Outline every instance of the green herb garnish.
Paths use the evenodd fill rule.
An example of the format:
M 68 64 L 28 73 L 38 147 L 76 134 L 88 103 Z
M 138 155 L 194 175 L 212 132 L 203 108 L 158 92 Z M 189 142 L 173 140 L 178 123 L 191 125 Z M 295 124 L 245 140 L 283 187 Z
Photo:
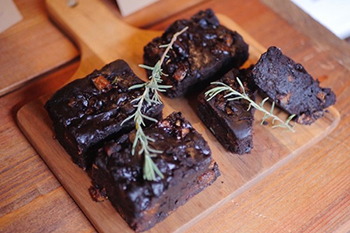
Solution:
M 135 113 L 125 119 L 122 123 L 134 118 L 136 133 L 132 148 L 132 155 L 134 155 L 136 147 L 140 142 L 140 149 L 137 154 L 144 154 L 143 179 L 151 181 L 152 180 L 156 180 L 156 173 L 161 178 L 165 178 L 161 172 L 155 164 L 152 159 L 152 157 L 156 157 L 156 155 L 162 153 L 162 151 L 156 150 L 150 147 L 150 142 L 154 142 L 155 140 L 145 134 L 143 128 L 141 128 L 145 126 L 145 120 L 157 122 L 157 120 L 144 114 L 142 111 L 143 105 L 162 104 L 161 98 L 158 92 L 165 92 L 167 88 L 173 87 L 169 85 L 161 85 L 162 81 L 161 77 L 162 75 L 167 76 L 162 71 L 161 67 L 168 53 L 172 47 L 178 36 L 188 29 L 188 26 L 178 32 L 174 34 L 169 44 L 158 46 L 161 48 L 166 48 L 160 60 L 156 63 L 154 67 L 149 66 L 145 65 L 138 65 L 142 68 L 147 69 L 152 71 L 151 75 L 148 82 L 131 86 L 129 90 L 140 88 L 144 88 L 144 91 L 142 95 L 132 100 L 133 105 L 136 109 Z
M 206 92 L 205 95 L 207 98 L 208 96 L 207 101 L 209 101 L 219 93 L 227 91 L 228 93 L 224 95 L 224 98 L 228 98 L 227 101 L 232 101 L 236 100 L 243 99 L 249 102 L 249 106 L 247 110 L 248 112 L 252 106 L 253 107 L 258 110 L 264 113 L 264 115 L 262 119 L 261 124 L 267 119 L 271 117 L 272 118 L 272 122 L 274 125 L 275 121 L 281 122 L 278 124 L 273 126 L 272 128 L 276 128 L 278 127 L 285 128 L 293 132 L 294 132 L 294 126 L 290 125 L 290 121 L 295 117 L 295 114 L 289 116 L 287 120 L 285 121 L 284 121 L 275 115 L 274 116 L 273 111 L 275 106 L 275 102 L 272 102 L 272 105 L 270 111 L 266 110 L 264 107 L 264 105 L 269 98 L 268 97 L 263 100 L 260 104 L 255 103 L 248 95 L 246 92 L 244 87 L 240 79 L 237 76 L 237 81 L 242 89 L 242 93 L 239 92 L 235 90 L 228 85 L 224 83 L 220 82 L 214 82 L 210 83 L 218 86 L 214 87 Z

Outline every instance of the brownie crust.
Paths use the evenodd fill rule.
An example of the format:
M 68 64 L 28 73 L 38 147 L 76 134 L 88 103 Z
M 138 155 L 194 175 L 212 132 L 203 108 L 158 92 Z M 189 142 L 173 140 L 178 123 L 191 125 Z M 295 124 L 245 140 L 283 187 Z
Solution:
M 121 123 L 130 115 L 134 113 L 135 109 L 130 101 L 142 94 L 144 89 L 127 90 L 133 85 L 143 83 L 143 81 L 136 76 L 125 61 L 118 60 L 104 66 L 101 70 L 96 70 L 84 78 L 76 80 L 68 84 L 56 92 L 45 105 L 47 111 L 52 120 L 56 137 L 61 144 L 71 156 L 74 162 L 84 169 L 90 167 L 93 161 L 95 149 L 102 145 L 103 141 L 113 136 L 129 132 L 134 128 L 134 124 L 133 120 L 129 120 L 122 125 Z M 149 116 L 157 118 L 161 117 L 161 112 L 164 105 L 144 106 L 143 112 Z
M 156 141 L 150 145 L 155 149 L 164 151 L 152 159 L 164 176 L 162 180 L 158 175 L 156 181 L 148 181 L 143 179 L 142 174 L 144 160 L 142 155 L 131 155 L 132 142 L 135 136 L 135 131 L 113 140 L 108 143 L 98 151 L 98 155 L 92 170 L 94 185 L 100 190 L 105 190 L 109 199 L 113 205 L 129 225 L 133 229 L 139 232 L 149 229 L 157 223 L 161 221 L 180 206 L 184 204 L 192 197 L 214 182 L 220 174 L 217 165 L 212 159 L 210 149 L 207 143 L 200 134 L 196 132 L 189 122 L 182 117 L 181 113 L 173 113 L 166 118 L 156 124 L 145 129 L 145 134 L 151 137 Z
M 334 104 L 337 98 L 330 88 L 320 88 L 318 80 L 314 80 L 308 73 L 301 64 L 295 62 L 283 54 L 279 48 L 272 46 L 261 57 L 255 66 L 252 72 L 255 84 L 257 85 L 264 95 L 269 97 L 273 101 L 280 107 L 290 114 L 294 114 L 297 116 L 293 119 L 300 124 L 309 125 L 324 115 L 324 109 Z
M 189 20 L 179 20 L 173 23 L 164 33 L 161 37 L 158 37 L 144 47 L 144 63 L 150 66 L 154 66 L 156 62 L 160 59 L 165 49 L 158 46 L 168 44 L 175 33 L 180 31 L 188 25 L 188 30 L 179 36 L 172 49 L 168 54 L 169 56 L 162 65 L 163 72 L 169 76 L 163 76 L 164 84 L 168 85 L 172 85 L 172 89 L 167 89 L 166 95 L 172 98 L 185 95 L 191 90 L 198 88 L 198 84 L 208 83 L 217 77 L 221 77 L 232 68 L 238 68 L 248 59 L 248 46 L 237 32 L 232 31 L 221 25 L 214 13 L 210 8 L 205 11 L 201 11 L 195 15 Z M 147 75 L 152 75 L 149 70 Z

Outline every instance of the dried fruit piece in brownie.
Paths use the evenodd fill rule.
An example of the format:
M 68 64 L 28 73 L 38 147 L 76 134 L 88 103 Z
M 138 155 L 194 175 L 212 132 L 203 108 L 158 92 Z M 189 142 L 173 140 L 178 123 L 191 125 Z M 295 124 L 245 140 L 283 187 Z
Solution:
M 203 122 L 211 131 L 224 148 L 231 152 L 239 154 L 249 153 L 253 147 L 252 138 L 252 128 L 254 120 L 254 115 L 255 109 L 251 108 L 248 112 L 249 102 L 242 99 L 231 101 L 224 97 L 227 93 L 227 91 L 221 92 L 207 102 L 207 97 L 205 97 L 205 92 L 217 86 L 215 85 L 210 85 L 206 90 L 198 96 L 199 105 L 198 106 L 198 110 L 199 116 Z M 255 96 L 254 85 L 250 85 L 250 70 L 241 70 L 233 69 L 217 81 L 228 85 L 233 89 L 241 93 L 242 91 L 240 86 L 236 78 L 238 77 L 241 81 L 249 98 L 255 101 Z
M 320 88 L 318 79 L 315 81 L 307 72 L 301 64 L 295 62 L 283 54 L 279 48 L 271 47 L 261 57 L 252 71 L 254 82 L 262 92 L 283 109 L 290 114 L 294 114 L 297 116 L 294 119 L 301 124 L 310 124 L 324 115 L 324 109 L 335 103 L 336 97 L 334 93 L 328 88 Z
M 188 26 L 188 30 L 182 34 L 174 44 L 173 49 L 169 52 L 169 56 L 165 61 L 162 67 L 164 73 L 168 75 L 163 78 L 163 84 L 172 85 L 172 89 L 167 89 L 166 95 L 170 97 L 176 97 L 181 96 L 187 93 L 197 84 L 212 80 L 219 75 L 220 77 L 232 68 L 238 68 L 248 59 L 248 46 L 237 32 L 234 32 L 221 25 L 212 10 L 209 9 L 205 11 L 201 11 L 192 17 L 191 20 L 179 20 L 173 23 L 164 33 L 161 37 L 157 37 L 144 48 L 144 63 L 150 66 L 154 66 L 164 52 L 164 48 L 159 48 L 160 45 L 169 44 L 173 34 Z M 147 71 L 149 75 L 151 71 Z
M 119 138 L 111 141 L 98 151 L 98 155 L 92 170 L 93 180 L 94 184 L 101 190 L 106 190 L 108 198 L 120 214 L 130 226 L 133 230 L 140 231 L 147 230 L 165 218 L 173 211 L 185 203 L 192 197 L 214 182 L 220 174 L 217 165 L 212 159 L 210 149 L 207 143 L 203 138 L 180 113 L 173 113 L 166 118 L 160 121 L 156 124 L 145 129 L 145 134 L 156 140 L 151 145 L 154 149 L 164 151 L 156 157 L 152 158 L 156 165 L 164 176 L 164 180 L 157 176 L 157 181 L 148 181 L 143 179 L 143 155 L 131 155 L 132 146 L 135 135 L 135 130 Z
M 126 117 L 133 113 L 135 109 L 130 101 L 142 94 L 143 89 L 128 90 L 133 84 L 143 83 L 133 72 L 125 61 L 121 60 L 117 60 L 105 66 L 100 70 L 96 70 L 86 77 L 73 81 L 56 92 L 46 104 L 45 107 L 49 114 L 52 120 L 57 139 L 80 167 L 85 168 L 89 167 L 93 161 L 93 150 L 101 144 L 104 139 L 116 134 L 122 134 L 131 131 L 134 127 L 134 122 L 131 120 L 122 125 L 121 124 Z M 156 118 L 161 116 L 162 105 L 144 106 L 144 112 L 148 115 Z

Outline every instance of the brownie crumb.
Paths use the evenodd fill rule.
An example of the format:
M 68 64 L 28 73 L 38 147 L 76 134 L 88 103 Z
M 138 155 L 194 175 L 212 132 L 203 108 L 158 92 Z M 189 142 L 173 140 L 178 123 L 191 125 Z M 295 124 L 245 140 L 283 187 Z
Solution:
M 89 192 L 93 200 L 97 202 L 102 202 L 108 199 L 107 195 L 106 194 L 106 190 L 105 188 L 101 189 L 101 190 L 93 186 L 92 185 L 89 189 Z

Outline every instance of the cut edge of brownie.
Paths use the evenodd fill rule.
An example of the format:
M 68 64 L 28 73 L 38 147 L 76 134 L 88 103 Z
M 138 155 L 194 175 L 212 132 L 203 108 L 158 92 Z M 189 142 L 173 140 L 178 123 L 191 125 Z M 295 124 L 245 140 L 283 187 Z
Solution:
M 253 126 L 255 109 L 251 108 L 248 112 L 249 103 L 244 100 L 239 100 L 229 101 L 223 96 L 228 93 L 221 93 L 217 95 L 209 101 L 206 101 L 205 92 L 214 87 L 214 85 L 210 85 L 205 91 L 198 96 L 198 115 L 204 124 L 212 133 L 226 150 L 238 154 L 243 154 L 250 153 L 253 146 L 253 141 L 252 130 Z M 246 92 L 252 100 L 255 100 L 256 93 L 255 86 L 252 84 L 250 74 L 252 68 L 241 70 L 233 69 L 227 73 L 224 77 L 218 80 L 218 82 L 222 82 L 228 85 L 232 88 L 240 92 L 242 91 L 236 79 L 238 77 L 244 85 Z
M 300 63 L 296 63 L 290 58 L 284 55 L 280 49 L 272 45 L 260 58 L 254 67 L 252 73 L 254 82 L 260 90 L 263 96 L 267 96 L 273 101 L 282 109 L 288 113 L 297 115 L 293 120 L 300 124 L 307 125 L 311 124 L 324 115 L 325 109 L 336 103 L 336 97 L 333 91 L 329 88 L 320 88 L 318 80 L 314 80 L 313 78 Z
M 202 136 L 192 127 L 188 121 L 181 116 L 181 113 L 173 113 L 158 123 L 145 129 L 145 132 L 153 132 L 151 135 L 157 134 L 164 131 L 164 140 L 169 141 L 169 137 L 176 138 L 175 142 L 180 141 L 179 144 L 174 143 L 174 139 L 167 143 L 157 140 L 161 148 L 167 148 L 162 154 L 153 159 L 157 166 L 165 176 L 162 180 L 159 176 L 156 181 L 147 181 L 140 177 L 142 170 L 143 159 L 138 155 L 125 157 L 133 134 L 132 132 L 106 144 L 105 147 L 99 150 L 99 154 L 93 166 L 93 183 L 95 188 L 90 191 L 93 197 L 99 197 L 100 193 L 106 192 L 108 197 L 112 204 L 131 228 L 139 232 L 147 230 L 164 219 L 175 210 L 215 181 L 220 174 L 218 166 L 211 156 L 210 149 Z M 124 174 L 116 174 L 117 171 L 133 174 L 131 178 L 125 179 Z M 133 197 L 137 203 L 130 203 Z M 204 148 L 200 147 L 205 142 Z M 178 147 L 183 149 L 176 150 Z M 190 138 L 186 138 L 187 134 Z
M 201 120 L 216 138 L 223 147 L 230 152 L 241 155 L 243 154 L 247 154 L 251 153 L 251 149 L 253 149 L 253 139 L 252 134 L 242 139 L 237 139 L 233 133 L 229 129 L 225 123 L 223 123 L 222 119 L 217 117 L 218 116 L 212 117 L 216 113 L 212 109 L 204 107 L 205 103 L 201 103 L 198 107 L 198 112 Z

